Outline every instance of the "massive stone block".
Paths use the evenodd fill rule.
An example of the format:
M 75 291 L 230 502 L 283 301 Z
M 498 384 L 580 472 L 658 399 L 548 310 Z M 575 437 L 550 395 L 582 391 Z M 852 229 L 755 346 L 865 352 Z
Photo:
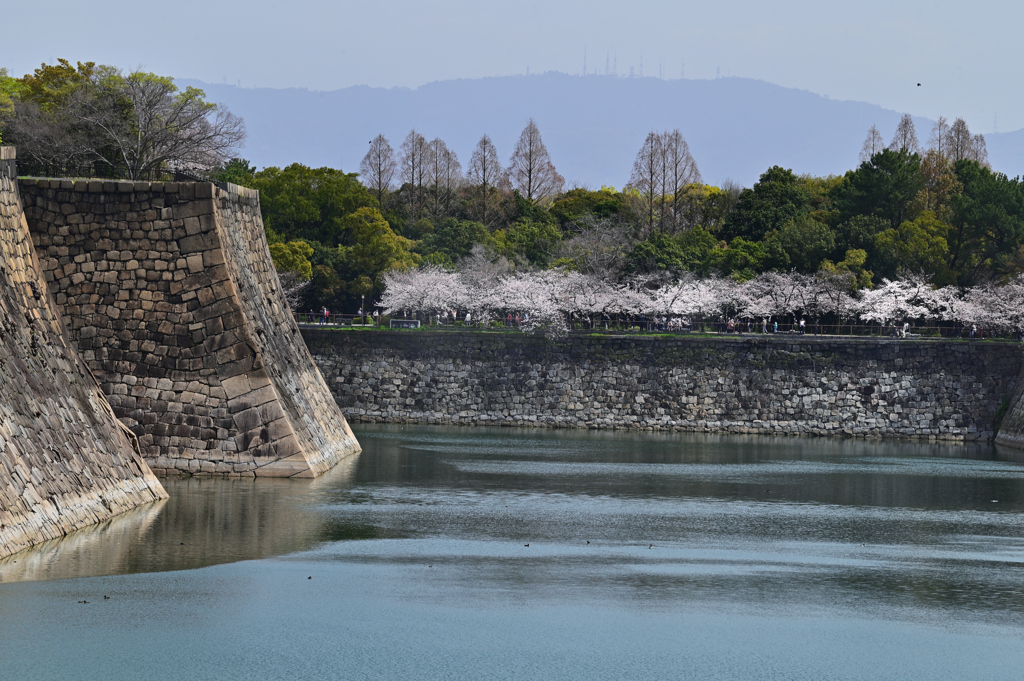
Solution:
M 267 247 L 256 192 L 231 185 L 219 187 L 211 183 L 129 182 L 21 179 L 22 200 L 41 263 L 74 342 L 106 394 L 115 414 L 137 435 L 146 460 L 158 475 L 177 473 L 237 476 L 313 477 L 360 448 L 304 345 L 286 304 Z
M 114 416 L 95 380 L 71 344 L 40 270 L 18 197 L 13 148 L 0 146 L 0 557 L 111 517 L 142 504 L 166 497 L 166 493 L 135 448 L 135 438 Z

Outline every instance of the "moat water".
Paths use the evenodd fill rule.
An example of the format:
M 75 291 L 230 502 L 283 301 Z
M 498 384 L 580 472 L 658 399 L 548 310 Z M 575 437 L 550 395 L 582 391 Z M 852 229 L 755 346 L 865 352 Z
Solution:
M 587 679 L 901 679 L 1021 679 L 1024 656 L 1024 464 L 1018 454 L 986 447 L 807 439 L 413 427 L 357 427 L 364 453 L 314 481 L 165 480 L 170 499 L 0 561 L 0 679 Z

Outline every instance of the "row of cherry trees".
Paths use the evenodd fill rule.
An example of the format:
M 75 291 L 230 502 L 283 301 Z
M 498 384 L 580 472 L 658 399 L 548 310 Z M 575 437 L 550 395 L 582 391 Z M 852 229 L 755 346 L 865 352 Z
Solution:
M 795 322 L 801 318 L 815 319 L 826 317 L 840 322 L 884 325 L 934 321 L 976 324 L 993 330 L 1024 331 L 1024 274 L 1002 286 L 934 288 L 922 280 L 886 280 L 872 289 L 851 290 L 847 278 L 789 273 L 768 272 L 742 284 L 731 279 L 686 277 L 669 281 L 639 278 L 617 285 L 594 276 L 571 271 L 547 270 L 491 276 L 426 267 L 384 275 L 385 289 L 380 305 L 386 315 L 408 313 L 441 314 L 456 310 L 468 313 L 473 321 L 484 322 L 511 314 L 520 316 L 529 328 L 564 329 L 567 321 L 576 318 L 593 320 L 615 315 L 702 319 L 747 318 Z

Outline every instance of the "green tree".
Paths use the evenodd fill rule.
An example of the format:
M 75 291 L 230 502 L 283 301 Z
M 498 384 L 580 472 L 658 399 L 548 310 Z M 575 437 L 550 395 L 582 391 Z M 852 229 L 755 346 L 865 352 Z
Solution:
M 687 253 L 677 239 L 664 232 L 654 232 L 647 239 L 636 244 L 626 257 L 626 270 L 631 273 L 642 274 L 665 272 L 676 274 L 689 270 L 693 263 L 688 257 Z M 699 256 L 698 264 L 702 265 L 706 258 L 706 253 L 698 250 Z
M 313 246 L 303 241 L 293 241 L 286 244 L 282 243 L 271 244 L 269 248 L 276 271 L 280 274 L 293 271 L 302 281 L 309 281 L 312 276 L 312 265 L 310 259 L 314 252 Z
M 864 250 L 870 263 L 874 258 L 876 236 L 890 227 L 889 222 L 875 215 L 856 215 L 838 224 L 834 229 L 835 243 L 836 247 L 833 256 L 837 259 L 842 259 L 849 250 Z
M 954 164 L 954 173 L 963 190 L 952 199 L 952 228 L 949 234 L 949 266 L 957 275 L 957 284 L 971 285 L 987 276 L 1003 277 L 1015 274 L 1012 255 L 1024 242 L 1024 185 L 1019 178 L 1011 179 L 1003 174 L 994 172 L 974 161 L 964 160 Z
M 340 278 L 335 269 L 325 265 L 317 265 L 312 268 L 313 302 L 317 305 L 328 305 L 336 308 L 335 302 L 346 290 L 345 282 Z
M 13 117 L 15 110 L 14 102 L 26 88 L 21 82 L 10 76 L 6 68 L 0 67 L 0 143 L 2 143 L 2 135 L 6 122 Z
M 452 263 L 469 254 L 473 246 L 478 243 L 493 247 L 494 240 L 484 224 L 476 222 L 451 218 L 445 218 L 438 222 L 432 233 L 427 234 L 415 247 L 415 252 L 427 256 L 431 254 L 444 254 L 447 258 L 445 262 Z
M 838 219 L 843 222 L 857 215 L 872 215 L 886 220 L 891 228 L 896 229 L 905 221 L 914 218 L 914 202 L 924 185 L 920 170 L 920 157 L 914 152 L 884 150 L 875 154 L 855 171 L 849 171 L 831 193 L 833 202 L 838 212 Z
M 250 165 L 248 160 L 236 157 L 228 160 L 218 169 L 211 174 L 211 179 L 218 182 L 226 182 L 245 187 L 252 187 L 254 178 L 257 171 L 255 167 Z
M 775 165 L 760 176 L 759 181 L 750 189 L 742 190 L 733 212 L 725 219 L 721 232 L 722 237 L 729 239 L 739 236 L 751 241 L 760 241 L 771 231 L 781 229 L 783 225 L 811 209 L 811 194 L 791 171 Z
M 347 239 L 352 245 L 344 248 L 351 280 L 355 280 L 360 276 L 368 276 L 376 285 L 380 284 L 380 275 L 391 270 L 403 270 L 416 266 L 419 262 L 419 256 L 411 252 L 412 242 L 394 233 L 387 222 L 376 208 L 362 207 L 342 220 Z
M 736 236 L 727 246 L 721 245 L 712 250 L 709 254 L 709 260 L 718 271 L 741 281 L 749 280 L 765 269 L 768 258 L 767 250 L 762 242 L 752 242 Z
M 517 256 L 523 257 L 533 265 L 541 267 L 547 267 L 551 261 L 556 247 L 561 239 L 561 233 L 557 226 L 551 222 L 522 219 L 510 225 L 507 231 L 499 230 L 494 233 L 495 245 L 498 252 L 510 258 Z
M 171 170 L 178 171 L 209 172 L 221 165 L 244 140 L 245 130 L 242 121 L 225 109 L 205 100 L 205 92 L 192 86 L 180 90 L 171 78 L 139 70 L 126 72 L 111 66 L 96 66 L 92 61 L 72 67 L 67 60 L 59 60 L 57 65 L 45 65 L 21 79 L 22 90 L 12 126 L 14 137 L 28 161 L 42 165 L 88 162 L 130 179 L 140 179 Z
M 376 207 L 376 201 L 358 180 L 356 174 L 328 168 L 313 169 L 297 163 L 282 169 L 275 167 L 265 168 L 254 175 L 250 186 L 260 191 L 260 202 L 265 226 L 289 240 L 299 239 L 319 242 L 326 246 L 351 245 L 356 243 L 346 231 L 345 218 L 363 208 Z
M 550 214 L 558 221 L 562 232 L 573 233 L 579 231 L 579 225 L 589 217 L 603 219 L 619 217 L 623 209 L 623 202 L 622 195 L 609 186 L 596 191 L 583 188 L 572 189 L 555 200 L 550 207 Z
M 66 59 L 58 59 L 58 63 L 54 65 L 43 64 L 32 73 L 24 76 L 19 80 L 23 89 L 20 94 L 20 99 L 34 104 L 44 111 L 52 111 L 63 106 L 71 95 L 83 86 L 90 85 L 98 73 L 95 62 L 77 62 L 77 66 L 72 66 Z
M 894 278 L 906 272 L 929 275 L 937 285 L 951 284 L 953 278 L 947 264 L 949 253 L 947 241 L 950 226 L 940 221 L 931 211 L 926 211 L 915 219 L 906 221 L 897 228 L 884 231 L 876 237 L 876 250 L 878 254 L 878 263 L 883 268 L 880 274 L 888 278 Z
M 835 247 L 835 237 L 830 227 L 813 219 L 808 214 L 787 222 L 778 232 L 778 240 L 782 248 L 787 254 L 790 266 L 804 273 L 812 273 L 818 270 L 820 263 L 832 253 Z
M 858 289 L 870 287 L 872 281 L 873 273 L 864 267 L 867 260 L 867 251 L 860 249 L 851 249 L 845 253 L 844 259 L 837 263 L 827 260 L 822 261 L 819 270 L 819 275 L 827 284 L 834 288 L 838 286 L 840 290 L 851 293 Z
M 736 194 L 729 190 L 714 186 L 700 183 L 694 183 L 686 186 L 677 199 L 677 227 L 682 230 L 688 230 L 696 228 L 703 228 L 714 232 L 720 228 L 724 219 L 732 210 L 737 198 Z

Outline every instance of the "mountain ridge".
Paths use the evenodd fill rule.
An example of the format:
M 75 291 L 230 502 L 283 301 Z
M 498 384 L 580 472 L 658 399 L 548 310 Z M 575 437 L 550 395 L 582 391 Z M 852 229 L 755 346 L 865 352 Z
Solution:
M 222 103 L 245 120 L 250 135 L 242 155 L 258 166 L 283 165 L 293 162 L 357 171 L 370 139 L 383 132 L 397 152 L 408 131 L 414 128 L 429 139 L 440 136 L 466 166 L 477 141 L 486 132 L 492 139 L 506 163 L 520 132 L 530 117 L 536 120 L 555 164 L 569 185 L 621 187 L 628 181 L 634 158 L 649 130 L 681 129 L 706 182 L 717 184 L 730 180 L 749 187 L 763 171 L 775 164 L 813 175 L 840 174 L 857 166 L 859 150 L 872 124 L 889 140 L 902 114 L 873 104 L 829 98 L 815 93 L 744 78 L 701 80 L 583 76 L 551 73 L 437 81 L 413 88 L 356 86 L 330 91 L 238 87 L 179 78 L 179 84 L 202 87 L 211 101 Z M 986 135 L 993 168 L 1014 177 L 1024 171 L 1024 130 Z M 934 121 L 913 117 L 921 143 L 926 142 Z

